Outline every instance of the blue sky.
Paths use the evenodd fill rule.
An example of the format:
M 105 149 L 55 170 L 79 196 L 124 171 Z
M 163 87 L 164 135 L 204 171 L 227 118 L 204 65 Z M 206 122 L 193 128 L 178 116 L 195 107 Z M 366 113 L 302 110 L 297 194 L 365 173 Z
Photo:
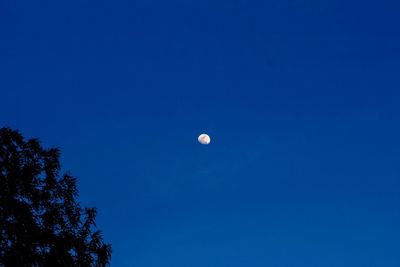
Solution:
M 61 147 L 63 167 L 79 178 L 80 200 L 85 206 L 95 206 L 99 209 L 98 224 L 113 247 L 112 266 L 168 267 L 315 266 L 400 266 L 400 248 L 400 22 L 398 1 L 156 1 L 0 1 L 0 124 L 20 129 L 26 137 L 39 137 L 44 145 Z M 196 140 L 202 131 L 210 134 L 213 142 L 208 146 L 199 145 Z

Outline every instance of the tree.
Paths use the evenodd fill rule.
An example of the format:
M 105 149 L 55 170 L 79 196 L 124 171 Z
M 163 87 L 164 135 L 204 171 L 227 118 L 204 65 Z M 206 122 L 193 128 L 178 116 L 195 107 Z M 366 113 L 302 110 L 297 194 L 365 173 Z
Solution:
M 0 128 L 0 266 L 87 266 L 108 266 L 111 256 L 111 245 L 104 243 L 101 232 L 96 228 L 95 220 L 97 212 L 95 208 L 82 208 L 77 201 L 78 191 L 76 185 L 76 178 L 67 173 L 60 175 L 59 150 L 54 148 L 48 149 L 43 149 L 37 139 L 25 140 L 19 132 L 8 128 Z

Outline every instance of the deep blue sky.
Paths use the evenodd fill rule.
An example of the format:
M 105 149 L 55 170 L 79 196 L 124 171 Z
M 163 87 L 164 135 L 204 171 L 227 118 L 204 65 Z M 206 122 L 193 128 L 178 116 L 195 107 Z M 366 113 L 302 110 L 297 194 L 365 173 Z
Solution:
M 0 124 L 20 129 L 26 137 L 39 137 L 46 146 L 61 147 L 63 167 L 79 178 L 80 200 L 85 206 L 95 206 L 99 208 L 98 224 L 113 247 L 112 266 L 179 267 L 352 266 L 400 266 L 400 7 L 399 1 L 323 1 L 319 0 L 227 1 L 81 1 L 0 1 Z M 196 137 L 204 131 L 212 136 L 212 144 L 208 146 L 197 144 Z

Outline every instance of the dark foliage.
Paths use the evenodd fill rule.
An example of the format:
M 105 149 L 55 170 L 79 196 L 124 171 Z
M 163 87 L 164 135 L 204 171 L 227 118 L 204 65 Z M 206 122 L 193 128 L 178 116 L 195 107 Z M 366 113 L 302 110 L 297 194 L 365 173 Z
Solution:
M 0 266 L 102 266 L 108 265 L 111 255 L 111 246 L 103 242 L 101 232 L 97 230 L 95 225 L 96 209 L 92 208 L 82 208 L 77 201 L 76 179 L 68 174 L 60 174 L 59 149 L 43 149 L 37 139 L 25 140 L 19 132 L 6 128 L 0 128 Z

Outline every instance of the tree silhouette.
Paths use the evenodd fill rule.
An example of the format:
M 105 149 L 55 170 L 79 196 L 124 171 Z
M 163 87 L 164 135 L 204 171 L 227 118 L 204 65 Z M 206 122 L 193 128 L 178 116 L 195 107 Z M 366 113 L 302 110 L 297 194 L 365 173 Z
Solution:
M 8 128 L 0 128 L 0 266 L 108 266 L 111 256 L 111 245 L 104 243 L 101 232 L 96 229 L 95 218 L 97 213 L 95 208 L 82 208 L 77 201 L 78 192 L 76 185 L 76 179 L 69 174 L 60 174 L 59 150 L 54 148 L 48 149 L 43 149 L 37 139 L 25 140 L 19 132 Z

